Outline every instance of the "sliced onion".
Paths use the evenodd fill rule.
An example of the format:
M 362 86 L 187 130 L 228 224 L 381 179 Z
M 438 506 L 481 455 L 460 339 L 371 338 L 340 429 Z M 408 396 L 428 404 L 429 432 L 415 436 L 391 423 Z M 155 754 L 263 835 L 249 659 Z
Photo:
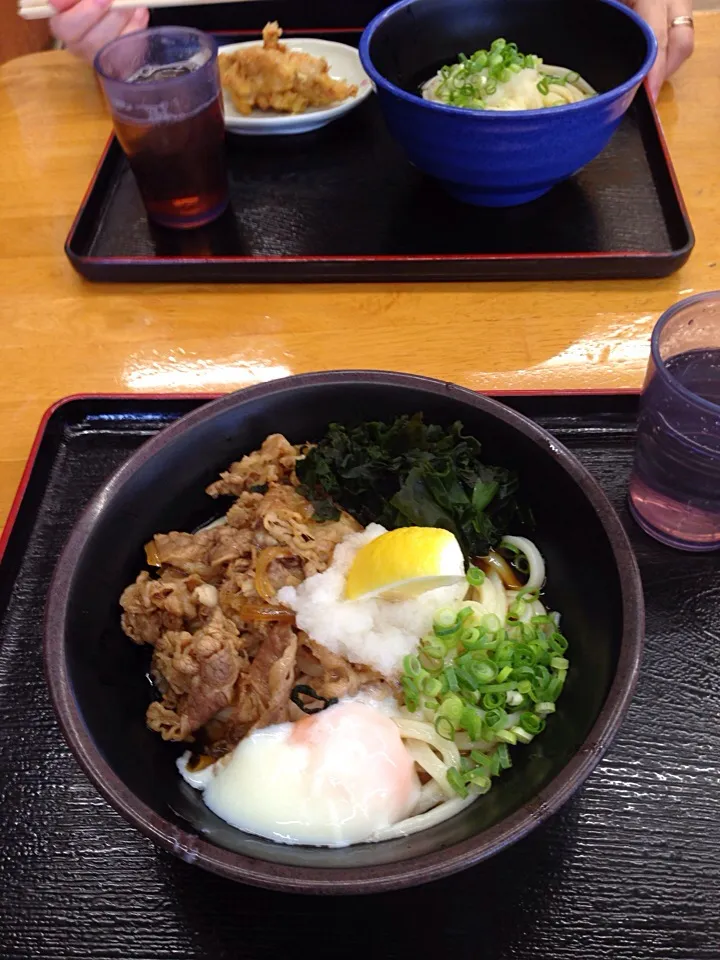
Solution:
M 146 561 L 149 566 L 158 567 L 162 565 L 158 554 L 156 545 L 154 540 L 150 540 L 145 546 Z
M 293 611 L 279 604 L 270 604 L 258 599 L 244 597 L 233 602 L 233 610 L 244 620 L 248 622 L 269 622 L 294 623 L 295 615 Z
M 294 553 L 286 547 L 280 546 L 270 546 L 261 550 L 257 558 L 255 576 L 255 590 L 264 601 L 271 602 L 274 598 L 277 592 L 269 578 L 269 566 L 276 559 L 294 557 Z
M 523 585 L 508 562 L 502 556 L 491 550 L 486 557 L 480 559 L 480 565 L 484 572 L 489 574 L 491 571 L 495 571 L 499 576 L 505 587 L 512 589 L 520 589 Z

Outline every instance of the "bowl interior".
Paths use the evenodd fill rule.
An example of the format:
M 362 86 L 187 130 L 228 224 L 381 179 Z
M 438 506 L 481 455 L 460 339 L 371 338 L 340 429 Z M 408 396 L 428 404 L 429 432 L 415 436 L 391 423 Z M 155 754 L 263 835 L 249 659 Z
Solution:
M 578 482 L 563 468 L 556 444 L 538 440 L 508 424 L 513 415 L 485 398 L 467 400 L 445 389 L 428 390 L 415 385 L 366 381 L 329 377 L 329 381 L 275 387 L 259 397 L 252 391 L 219 402 L 214 417 L 203 416 L 182 432 L 172 428 L 151 457 L 144 448 L 131 467 L 115 478 L 81 523 L 88 533 L 75 556 L 65 554 L 58 576 L 66 585 L 68 604 L 55 606 L 59 619 L 48 624 L 48 645 L 66 659 L 76 725 L 86 753 L 97 751 L 134 796 L 170 824 L 249 857 L 304 868 L 378 866 L 441 850 L 481 833 L 517 811 L 550 784 L 585 741 L 605 701 L 616 671 L 623 631 L 620 572 L 605 528 Z M 538 523 L 530 532 L 547 559 L 549 605 L 561 611 L 563 628 L 570 641 L 571 669 L 566 687 L 545 733 L 529 746 L 514 750 L 514 767 L 497 780 L 489 795 L 454 819 L 409 839 L 333 850 L 278 845 L 228 828 L 203 806 L 198 794 L 183 785 L 173 764 L 182 748 L 163 742 L 145 727 L 144 714 L 153 692 L 147 678 L 149 649 L 135 646 L 120 630 L 118 597 L 144 566 L 143 545 L 156 531 L 191 530 L 224 510 L 204 494 L 204 487 L 233 460 L 258 447 L 267 434 L 280 431 L 294 442 L 320 438 L 331 419 L 348 424 L 364 419 L 385 419 L 422 410 L 428 422 L 449 424 L 458 419 L 483 442 L 486 460 L 520 470 L 523 494 Z
M 420 84 L 433 76 L 442 65 L 455 62 L 460 52 L 469 55 L 479 48 L 487 48 L 498 36 L 514 42 L 523 53 L 539 55 L 546 63 L 577 72 L 600 93 L 609 91 L 629 80 L 641 69 L 648 54 L 648 41 L 641 27 L 622 9 L 598 0 L 480 0 L 416 0 L 412 4 L 397 10 L 377 25 L 369 39 L 369 57 L 380 75 L 407 92 L 417 94 Z

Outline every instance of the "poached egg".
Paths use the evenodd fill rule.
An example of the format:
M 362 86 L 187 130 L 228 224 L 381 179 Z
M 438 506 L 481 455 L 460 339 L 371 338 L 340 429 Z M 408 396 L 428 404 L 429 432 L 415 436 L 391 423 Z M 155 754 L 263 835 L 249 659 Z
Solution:
M 187 770 L 188 753 L 178 760 L 178 769 L 188 784 L 202 790 L 204 802 L 217 816 L 238 829 L 282 843 L 340 847 L 368 840 L 374 833 L 410 816 L 421 790 L 413 761 L 391 716 L 396 710 L 393 700 L 371 703 L 348 699 L 294 723 L 277 724 L 250 733 L 232 752 L 213 765 L 195 773 Z

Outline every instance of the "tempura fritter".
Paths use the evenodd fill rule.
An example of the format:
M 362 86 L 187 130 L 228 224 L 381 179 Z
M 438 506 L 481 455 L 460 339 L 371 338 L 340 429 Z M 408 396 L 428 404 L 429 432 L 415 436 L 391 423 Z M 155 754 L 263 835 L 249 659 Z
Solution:
M 218 57 L 222 86 L 228 91 L 235 109 L 243 115 L 250 115 L 253 109 L 298 114 L 311 107 L 328 107 L 357 94 L 357 86 L 332 78 L 329 73 L 329 65 L 325 59 L 289 49 L 286 44 L 280 43 L 282 32 L 277 22 L 267 23 L 263 31 L 263 45 L 244 48 Z

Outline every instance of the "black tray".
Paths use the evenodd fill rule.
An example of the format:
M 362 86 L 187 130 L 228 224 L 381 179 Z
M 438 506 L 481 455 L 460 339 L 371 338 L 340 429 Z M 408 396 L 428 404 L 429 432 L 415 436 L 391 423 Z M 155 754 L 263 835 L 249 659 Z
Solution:
M 312 134 L 277 137 L 228 136 L 232 206 L 218 222 L 194 231 L 172 231 L 149 224 L 132 174 L 117 141 L 111 139 L 66 242 L 66 253 L 79 273 L 94 281 L 246 281 L 584 279 L 666 276 L 687 260 L 695 241 L 655 113 L 643 87 L 606 151 L 577 175 L 538 200 L 518 208 L 486 210 L 458 203 L 408 163 L 401 149 L 388 134 L 374 96 L 343 118 Z M 325 37 L 357 45 L 360 31 L 336 28 L 326 33 L 315 29 L 286 32 Z M 258 16 L 247 3 L 238 7 L 245 19 Z M 225 43 L 244 34 L 237 31 L 221 38 Z
M 720 885 L 720 724 L 717 717 L 720 698 L 720 554 L 684 555 L 651 541 L 628 517 L 624 504 L 635 428 L 636 396 L 509 396 L 505 401 L 547 427 L 586 463 L 620 511 L 637 551 L 647 593 L 647 650 L 636 698 L 614 746 L 578 795 L 551 820 L 513 847 L 471 870 L 427 886 L 391 894 L 335 900 L 279 894 L 234 884 L 193 867 L 159 850 L 116 815 L 84 778 L 59 734 L 45 690 L 41 662 L 42 608 L 52 569 L 75 516 L 104 478 L 148 437 L 203 401 L 196 398 L 79 398 L 58 406 L 44 425 L 15 508 L 0 571 L 0 956 L 6 960 L 283 960 L 305 955 L 315 960 L 424 958 L 467 960 L 719 960 L 718 889 Z

